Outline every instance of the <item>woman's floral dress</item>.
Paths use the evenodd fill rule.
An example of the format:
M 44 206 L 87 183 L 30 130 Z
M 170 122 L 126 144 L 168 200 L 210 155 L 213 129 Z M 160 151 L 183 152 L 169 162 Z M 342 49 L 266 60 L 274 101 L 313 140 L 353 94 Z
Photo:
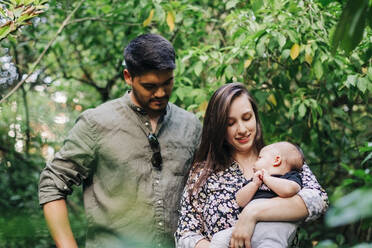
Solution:
M 225 170 L 216 173 L 212 173 L 198 192 L 190 197 L 189 190 L 194 184 L 201 172 L 194 176 L 189 178 L 182 197 L 181 203 L 180 218 L 178 224 L 178 228 L 175 234 L 177 247 L 193 248 L 198 241 L 204 238 L 211 239 L 214 234 L 222 230 L 232 227 L 236 222 L 241 210 L 236 202 L 235 195 L 238 190 L 250 181 L 244 177 L 237 162 L 233 162 L 231 166 Z M 308 166 L 304 164 L 301 174 L 303 185 L 302 190 L 298 193 L 306 204 L 309 214 L 306 221 L 318 218 L 328 208 L 328 198 L 326 193 L 319 184 Z

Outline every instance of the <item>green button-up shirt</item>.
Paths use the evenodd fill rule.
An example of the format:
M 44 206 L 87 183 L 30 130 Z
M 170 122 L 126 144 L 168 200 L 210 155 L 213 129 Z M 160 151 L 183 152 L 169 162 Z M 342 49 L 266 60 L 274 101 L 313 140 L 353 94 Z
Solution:
M 152 132 L 149 118 L 145 111 L 132 103 L 128 93 L 121 98 L 103 104 L 94 109 L 87 110 L 80 115 L 76 123 L 65 140 L 62 148 L 47 165 L 41 174 L 39 186 L 39 200 L 40 204 L 64 198 L 72 192 L 72 186 L 83 184 L 84 196 L 84 205 L 88 222 L 88 230 L 86 247 L 156 247 L 173 246 L 173 234 L 177 227 L 179 204 L 180 198 L 195 151 L 199 143 L 201 131 L 201 125 L 198 119 L 192 114 L 174 105 L 169 103 L 164 114 L 159 120 L 155 133 L 160 144 L 163 161 L 161 172 L 154 168 L 150 161 L 153 153 L 146 136 Z

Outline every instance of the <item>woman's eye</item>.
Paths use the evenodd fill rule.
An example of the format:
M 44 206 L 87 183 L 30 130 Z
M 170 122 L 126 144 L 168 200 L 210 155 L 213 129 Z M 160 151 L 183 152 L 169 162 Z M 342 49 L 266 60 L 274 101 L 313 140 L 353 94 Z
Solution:
M 235 122 L 228 122 L 228 126 L 232 126 L 234 123 Z

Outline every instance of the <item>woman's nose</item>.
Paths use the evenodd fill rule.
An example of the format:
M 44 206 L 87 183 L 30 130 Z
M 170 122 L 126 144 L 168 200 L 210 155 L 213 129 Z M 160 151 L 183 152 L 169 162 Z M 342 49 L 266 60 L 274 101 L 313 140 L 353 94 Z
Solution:
M 245 125 L 243 124 L 245 123 L 239 122 L 238 125 L 238 130 L 237 130 L 239 134 L 245 134 L 247 131 L 247 129 Z

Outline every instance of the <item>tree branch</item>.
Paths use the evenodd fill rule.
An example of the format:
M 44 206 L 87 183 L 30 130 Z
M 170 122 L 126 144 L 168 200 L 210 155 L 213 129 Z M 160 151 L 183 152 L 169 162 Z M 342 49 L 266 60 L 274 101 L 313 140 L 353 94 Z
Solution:
M 40 62 L 41 60 L 52 45 L 58 36 L 63 30 L 68 23 L 71 18 L 83 3 L 86 0 L 81 0 L 75 8 L 67 17 L 63 22 L 57 32 L 54 36 L 49 42 L 37 59 L 31 68 L 31 69 L 25 78 L 20 81 L 6 96 L 1 99 L 0 100 L 0 104 L 2 103 L 8 98 L 25 82 L 32 74 L 35 70 L 37 66 Z
M 138 23 L 132 23 L 116 21 L 111 20 L 102 18 L 103 17 L 83 17 L 85 18 L 80 18 L 69 21 L 68 24 L 73 24 L 88 21 L 94 21 L 107 22 L 115 24 L 122 24 L 128 26 L 139 26 L 142 24 Z

